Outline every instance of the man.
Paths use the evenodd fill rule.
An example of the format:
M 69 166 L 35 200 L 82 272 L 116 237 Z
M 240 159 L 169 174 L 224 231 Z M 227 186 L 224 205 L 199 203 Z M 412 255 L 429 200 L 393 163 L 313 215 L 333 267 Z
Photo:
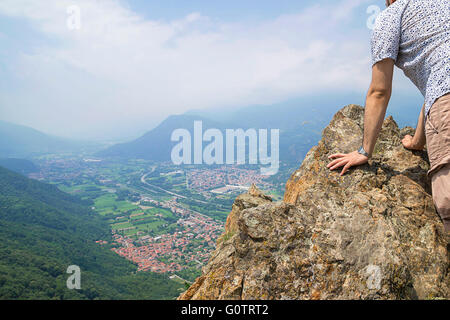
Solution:
M 450 233 L 450 0 L 386 0 L 387 8 L 378 16 L 372 38 L 372 81 L 366 98 L 363 145 L 360 150 L 347 154 L 333 154 L 329 158 L 334 160 L 326 166 L 331 170 L 342 167 L 341 176 L 351 167 L 367 163 L 371 156 L 383 122 L 391 93 L 394 64 L 404 71 L 405 75 L 415 84 L 424 96 L 425 102 L 419 117 L 418 123 L 414 137 L 407 135 L 402 142 L 405 148 L 423 150 L 426 142 L 431 166 L 428 175 L 431 179 L 434 204 L 444 224 L 445 232 Z

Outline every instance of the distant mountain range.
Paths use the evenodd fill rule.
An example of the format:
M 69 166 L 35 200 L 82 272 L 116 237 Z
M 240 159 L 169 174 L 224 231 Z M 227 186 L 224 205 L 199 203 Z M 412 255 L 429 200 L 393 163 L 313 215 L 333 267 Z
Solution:
M 141 137 L 133 141 L 127 143 L 117 144 L 105 150 L 99 152 L 96 156 L 107 157 L 136 158 L 158 161 L 169 161 L 172 148 L 175 143 L 171 143 L 171 135 L 173 131 L 179 128 L 184 128 L 192 132 L 194 125 L 194 121 L 198 120 L 203 122 L 203 129 L 214 128 L 223 129 L 227 126 L 223 124 L 201 116 L 185 115 L 175 115 L 169 117 L 154 129 L 148 132 Z
M 77 152 L 93 144 L 89 143 L 75 141 L 52 136 L 39 131 L 32 128 L 7 122 L 0 121 L 0 158 L 26 158 L 38 155 L 54 153 Z
M 138 158 L 157 161 L 170 161 L 171 151 L 177 142 L 171 142 L 170 138 L 173 131 L 180 128 L 188 130 L 192 136 L 194 121 L 199 120 L 203 122 L 203 132 L 210 128 L 220 129 L 225 137 L 225 129 L 280 129 L 280 161 L 287 163 L 294 163 L 302 160 L 310 148 L 319 141 L 322 129 L 330 120 L 336 109 L 337 101 L 333 100 L 326 103 L 322 101 L 309 101 L 310 106 L 306 107 L 297 101 L 268 106 L 254 106 L 226 111 L 191 111 L 181 115 L 170 116 L 158 126 L 141 137 L 131 142 L 114 145 L 98 153 L 97 156 L 104 157 Z
M 156 274 L 148 272 L 135 274 L 136 266 L 112 252 L 109 248 L 95 243 L 96 240 L 111 240 L 110 230 L 106 221 L 99 215 L 91 211 L 87 203 L 61 191 L 54 186 L 29 179 L 21 175 L 0 167 L 0 300 L 7 299 L 170 299 L 178 295 L 180 286 L 165 275 Z M 66 286 L 66 280 L 70 276 L 66 271 L 69 265 L 78 265 L 81 270 L 81 290 L 69 290 Z
M 322 129 L 327 125 L 336 110 L 350 103 L 358 103 L 363 104 L 364 95 L 341 95 L 334 93 L 329 93 L 322 96 L 306 97 L 272 105 L 257 105 L 238 108 L 225 108 L 201 110 L 192 110 L 181 115 L 173 115 L 168 117 L 159 125 L 133 141 L 113 145 L 99 152 L 101 145 L 96 143 L 79 142 L 52 136 L 31 128 L 6 122 L 0 120 L 0 158 L 29 158 L 45 154 L 73 153 L 82 151 L 102 157 L 138 158 L 157 161 L 170 161 L 171 151 L 176 142 L 171 142 L 170 138 L 173 131 L 180 128 L 189 130 L 192 134 L 194 120 L 202 120 L 204 129 L 215 128 L 223 132 L 227 129 L 280 129 L 280 161 L 287 163 L 296 163 L 302 160 L 310 148 L 319 141 Z M 401 126 L 415 125 L 420 106 L 408 105 L 404 96 L 398 95 L 393 98 L 388 109 L 388 115 L 394 115 Z M 410 109 L 412 112 L 403 112 Z

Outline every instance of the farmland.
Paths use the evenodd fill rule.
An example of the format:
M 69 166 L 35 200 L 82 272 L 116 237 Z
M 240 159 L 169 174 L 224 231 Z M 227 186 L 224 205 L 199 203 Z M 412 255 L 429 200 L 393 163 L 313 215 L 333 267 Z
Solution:
M 235 197 L 246 190 L 253 182 L 276 198 L 281 196 L 280 188 L 275 187 L 273 178 L 261 177 L 256 170 L 244 167 L 202 167 L 188 166 L 180 167 L 167 163 L 157 163 L 140 160 L 131 160 L 124 162 L 117 160 L 88 160 L 80 158 L 57 159 L 45 158 L 40 161 L 41 172 L 33 177 L 57 185 L 61 190 L 77 196 L 84 201 L 110 225 L 113 241 L 99 240 L 99 245 L 106 246 L 121 256 L 135 263 L 138 271 L 149 271 L 174 275 L 188 282 L 194 280 L 200 273 L 200 269 L 208 260 L 217 239 L 223 232 L 223 226 Z

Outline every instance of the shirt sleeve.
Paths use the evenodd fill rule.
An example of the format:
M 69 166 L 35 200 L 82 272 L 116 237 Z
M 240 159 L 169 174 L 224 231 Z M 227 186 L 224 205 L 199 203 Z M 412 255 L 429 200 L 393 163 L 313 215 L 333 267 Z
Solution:
M 390 58 L 396 61 L 398 56 L 401 34 L 401 28 L 402 12 L 395 3 L 386 9 L 377 17 L 372 35 L 371 43 L 372 65 L 387 58 Z

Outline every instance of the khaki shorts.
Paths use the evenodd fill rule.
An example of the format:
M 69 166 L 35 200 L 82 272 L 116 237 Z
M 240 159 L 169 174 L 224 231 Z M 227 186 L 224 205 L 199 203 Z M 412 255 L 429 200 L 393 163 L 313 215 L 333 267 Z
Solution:
M 442 219 L 445 227 L 446 232 L 450 232 L 450 93 L 436 100 L 431 109 L 426 120 L 425 129 L 427 144 L 427 149 L 431 167 L 428 174 L 431 179 L 432 185 L 433 200 L 437 211 Z

